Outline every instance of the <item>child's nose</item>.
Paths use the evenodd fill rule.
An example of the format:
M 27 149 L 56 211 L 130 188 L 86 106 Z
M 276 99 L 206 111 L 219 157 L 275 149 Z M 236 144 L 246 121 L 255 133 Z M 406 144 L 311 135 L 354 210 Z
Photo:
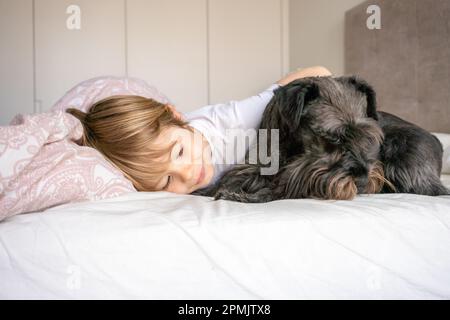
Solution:
M 190 183 L 188 182 L 195 183 L 195 181 L 196 177 L 194 177 L 195 173 L 194 165 L 190 163 L 186 163 L 188 164 L 181 165 L 179 168 L 178 172 L 184 183 Z

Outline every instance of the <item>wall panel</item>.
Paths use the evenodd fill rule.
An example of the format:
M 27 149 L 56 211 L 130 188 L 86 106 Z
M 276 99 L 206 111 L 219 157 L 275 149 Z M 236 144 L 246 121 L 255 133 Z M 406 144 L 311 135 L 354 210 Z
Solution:
M 127 0 L 128 65 L 129 75 L 141 78 L 154 85 L 169 97 L 171 101 L 180 111 L 187 112 L 203 106 L 207 104 L 207 86 L 206 13 L 206 0 Z
M 18 113 L 33 113 L 33 43 L 32 0 L 0 0 L 0 91 L 0 125 L 6 125 Z
M 105 75 L 113 75 L 120 76 L 125 75 L 125 37 L 124 0 L 36 0 L 35 7 L 36 61 L 36 97 L 38 105 L 42 111 L 48 110 L 64 93 L 79 82 L 94 77 Z M 70 5 L 78 5 L 81 11 L 81 28 L 77 30 L 68 30 L 66 23 L 70 15 L 65 12 Z

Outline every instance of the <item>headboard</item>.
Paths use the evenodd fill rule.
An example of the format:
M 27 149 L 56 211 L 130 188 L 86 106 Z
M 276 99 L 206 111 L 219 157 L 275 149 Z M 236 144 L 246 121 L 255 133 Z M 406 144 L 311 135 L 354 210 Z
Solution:
M 397 115 L 430 131 L 450 133 L 450 0 L 369 0 L 346 12 L 345 41 L 345 73 L 359 75 L 373 85 L 377 93 L 379 110 L 386 111 Z M 366 12 L 369 5 L 378 5 L 381 10 L 381 29 L 370 30 L 365 23 L 371 14 Z

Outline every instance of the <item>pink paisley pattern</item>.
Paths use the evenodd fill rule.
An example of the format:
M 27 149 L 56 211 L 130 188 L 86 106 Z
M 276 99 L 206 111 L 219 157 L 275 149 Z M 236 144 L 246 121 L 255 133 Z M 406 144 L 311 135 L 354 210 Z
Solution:
M 44 210 L 57 205 L 74 202 L 109 198 L 136 191 L 131 182 L 125 178 L 121 172 L 112 165 L 95 149 L 77 145 L 74 141 L 82 136 L 82 127 L 80 121 L 64 111 L 72 106 L 86 112 L 92 104 L 106 97 L 114 95 L 140 95 L 166 103 L 170 102 L 163 94 L 140 79 L 108 76 L 86 80 L 70 90 L 46 113 L 27 115 L 18 115 L 11 121 L 9 126 L 0 126 L 0 221 L 15 214 Z

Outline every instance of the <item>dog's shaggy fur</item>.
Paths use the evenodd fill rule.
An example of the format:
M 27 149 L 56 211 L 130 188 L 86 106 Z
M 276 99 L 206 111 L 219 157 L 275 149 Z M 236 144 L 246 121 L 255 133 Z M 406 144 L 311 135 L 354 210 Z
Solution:
M 281 199 L 294 199 L 303 198 L 349 200 L 362 193 L 399 192 L 433 195 L 448 194 L 448 190 L 441 184 L 439 179 L 442 163 L 442 145 L 435 137 L 423 129 L 385 112 L 377 112 L 375 91 L 364 80 L 354 77 L 314 77 L 297 80 L 276 90 L 273 98 L 266 108 L 259 129 L 279 129 L 279 150 L 270 150 L 270 131 L 269 133 L 268 152 L 279 152 L 280 169 L 277 174 L 269 176 L 261 175 L 261 163 L 238 165 L 224 174 L 216 184 L 193 194 L 212 196 L 216 199 L 225 199 L 243 202 L 265 202 Z

